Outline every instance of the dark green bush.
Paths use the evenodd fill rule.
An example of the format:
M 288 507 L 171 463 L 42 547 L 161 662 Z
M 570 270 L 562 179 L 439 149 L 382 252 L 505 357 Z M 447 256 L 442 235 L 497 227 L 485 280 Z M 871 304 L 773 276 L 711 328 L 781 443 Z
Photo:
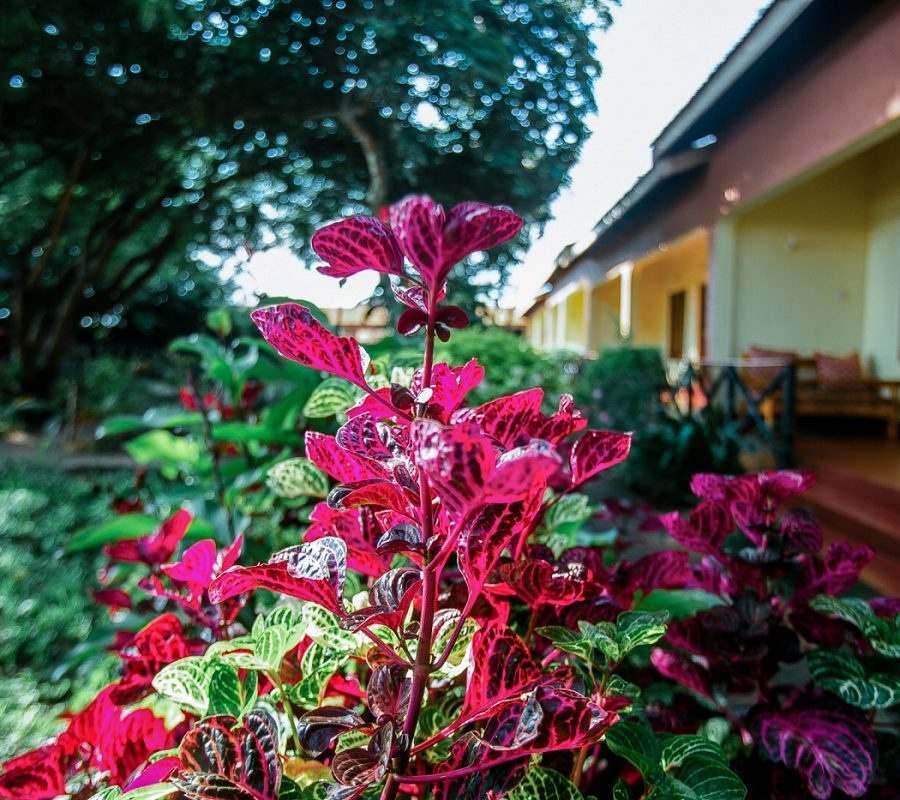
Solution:
M 110 493 L 125 489 L 131 480 L 130 472 L 81 475 L 65 474 L 47 465 L 15 461 L 0 458 L 0 597 L 0 712 L 6 722 L 0 736 L 0 759 L 27 741 L 37 743 L 59 728 L 53 716 L 67 705 L 77 705 L 80 693 L 87 699 L 106 676 L 102 665 L 95 661 L 66 669 L 78 644 L 91 638 L 108 614 L 105 609 L 92 602 L 87 592 L 96 585 L 96 571 L 101 559 L 99 552 L 64 554 L 63 548 L 74 530 L 110 516 Z

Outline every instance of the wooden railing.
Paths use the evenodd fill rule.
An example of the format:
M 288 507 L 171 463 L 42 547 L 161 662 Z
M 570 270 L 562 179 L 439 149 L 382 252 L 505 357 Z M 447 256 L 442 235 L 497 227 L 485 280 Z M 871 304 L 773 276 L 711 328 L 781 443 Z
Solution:
M 669 402 L 676 412 L 684 416 L 708 414 L 713 408 L 724 424 L 731 424 L 741 433 L 758 435 L 773 453 L 780 468 L 790 467 L 793 463 L 794 412 L 796 401 L 796 367 L 793 363 L 775 359 L 705 359 L 683 364 L 679 373 L 670 384 Z M 764 373 L 765 379 L 748 382 L 745 378 L 753 368 Z

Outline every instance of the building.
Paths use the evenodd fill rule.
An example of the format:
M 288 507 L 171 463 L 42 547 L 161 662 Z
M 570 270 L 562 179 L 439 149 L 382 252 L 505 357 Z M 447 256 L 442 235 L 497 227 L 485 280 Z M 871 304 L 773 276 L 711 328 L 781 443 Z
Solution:
M 529 338 L 540 349 L 565 348 L 591 354 L 624 341 L 660 347 L 669 358 L 736 357 L 755 346 L 804 354 L 860 352 L 864 365 L 880 377 L 900 378 L 900 4 L 894 0 L 776 0 L 653 143 L 653 166 L 595 226 L 593 241 L 561 252 L 545 291 L 526 312 Z

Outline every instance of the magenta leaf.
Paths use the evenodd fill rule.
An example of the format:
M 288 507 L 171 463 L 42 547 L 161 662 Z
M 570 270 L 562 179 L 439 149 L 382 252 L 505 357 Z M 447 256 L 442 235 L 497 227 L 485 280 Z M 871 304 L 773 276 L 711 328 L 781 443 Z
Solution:
M 339 537 L 347 546 L 347 567 L 368 576 L 377 577 L 389 568 L 390 560 L 377 552 L 373 542 L 380 535 L 381 529 L 371 511 L 356 509 L 342 511 L 331 508 L 325 503 L 318 503 L 310 514 L 311 524 L 304 535 L 304 541 L 309 542 L 330 536 Z
M 541 670 L 520 638 L 508 626 L 497 624 L 490 624 L 475 633 L 472 644 L 471 666 L 468 675 L 467 689 L 461 717 L 480 712 L 498 702 L 518 695 L 533 688 L 541 679 Z
M 410 494 L 404 488 L 396 483 L 383 480 L 369 480 L 335 487 L 329 494 L 327 502 L 331 508 L 342 511 L 347 509 L 370 506 L 389 510 L 406 517 L 411 516 L 413 512 Z
M 685 547 L 695 552 L 713 554 L 719 553 L 726 539 L 734 531 L 734 524 L 727 506 L 719 501 L 703 500 L 690 512 L 688 518 L 684 519 L 679 512 L 672 512 L 661 516 L 660 520 L 670 536 Z
M 404 553 L 410 555 L 420 556 L 425 550 L 426 544 L 423 540 L 421 530 L 411 523 L 400 523 L 392 527 L 380 537 L 376 544 L 377 551 L 382 554 Z
M 315 319 L 308 308 L 290 303 L 266 307 L 254 311 L 251 316 L 266 340 L 281 355 L 305 366 L 324 371 L 345 379 L 363 388 L 368 388 L 364 376 L 368 366 L 368 357 L 353 338 L 336 336 Z
M 414 397 L 419 397 L 424 390 L 431 389 L 431 396 L 428 402 L 429 414 L 443 422 L 448 421 L 453 413 L 462 405 L 468 392 L 480 384 L 484 376 L 484 370 L 475 359 L 471 359 L 463 367 L 451 367 L 441 362 L 433 366 L 430 386 L 425 386 L 422 370 L 417 370 L 414 374 L 410 389 Z
M 456 329 L 460 329 L 468 327 L 470 323 L 467 313 L 461 308 L 457 306 L 449 305 L 438 308 L 436 319 L 437 322 L 450 328 Z
M 297 730 L 300 743 L 304 750 L 316 758 L 330 748 L 335 738 L 348 731 L 360 728 L 364 725 L 364 721 L 355 711 L 339 706 L 326 706 L 303 714 L 298 721 Z
M 158 759 L 147 766 L 132 780 L 125 786 L 123 791 L 127 793 L 135 789 L 149 786 L 166 781 L 172 774 L 177 769 L 181 768 L 181 762 L 179 758 L 175 756 L 167 756 Z
M 422 582 L 422 576 L 418 569 L 406 567 L 399 567 L 386 572 L 375 582 L 369 592 L 369 598 L 371 605 L 351 614 L 341 621 L 341 627 L 347 630 L 355 631 L 374 624 L 384 625 L 398 632 Z
M 690 581 L 689 554 L 682 551 L 664 551 L 646 554 L 631 564 L 622 563 L 620 573 L 624 576 L 626 600 L 630 602 L 635 593 L 639 590 L 645 595 L 656 589 L 667 588 L 680 588 Z
M 377 462 L 341 446 L 335 437 L 308 430 L 305 435 L 306 456 L 324 472 L 340 483 L 350 483 L 367 480 L 385 480 L 389 473 Z
M 320 273 L 334 277 L 344 278 L 368 269 L 387 274 L 403 275 L 403 256 L 395 239 L 389 228 L 373 217 L 357 216 L 344 219 L 321 228 L 312 237 L 312 249 L 329 265 L 317 268 Z
M 545 440 L 553 444 L 558 444 L 571 435 L 584 429 L 587 425 L 587 421 L 574 405 L 574 401 L 571 395 L 564 394 L 560 396 L 558 411 L 552 417 L 548 417 L 541 413 L 536 414 L 529 424 L 527 430 L 528 436 Z
M 396 665 L 388 664 L 375 667 L 371 674 L 367 687 L 367 704 L 369 709 L 375 717 L 377 724 L 382 725 L 389 720 L 400 726 L 405 719 L 410 701 L 411 680 L 406 669 Z
M 411 430 L 416 463 L 438 489 L 443 502 L 461 517 L 478 505 L 514 502 L 545 488 L 550 477 L 558 470 L 561 460 L 549 444 L 536 440 L 528 446 L 511 450 L 498 457 L 491 440 L 483 434 L 475 422 L 467 422 L 447 427 L 431 420 L 415 420 Z
M 476 421 L 483 432 L 506 448 L 514 447 L 535 416 L 540 410 L 543 397 L 543 389 L 535 388 L 495 399 L 473 409 L 465 409 L 453 416 L 453 422 Z
M 567 688 L 540 686 L 525 699 L 516 698 L 503 705 L 485 726 L 482 738 L 494 750 L 511 749 L 523 753 L 538 753 L 566 749 L 575 749 L 598 739 L 617 719 L 616 715 L 607 712 L 579 692 Z
M 802 553 L 818 553 L 823 546 L 824 536 L 822 527 L 811 513 L 803 509 L 792 509 L 783 516 L 780 521 L 780 531 L 783 538 L 785 555 L 790 556 Z
M 394 746 L 394 726 L 389 722 L 379 728 L 371 738 L 366 748 L 357 747 L 344 750 L 337 754 L 332 761 L 332 772 L 336 780 L 343 785 L 362 789 L 381 780 L 387 773 Z
M 343 593 L 346 565 L 346 543 L 334 537 L 325 537 L 277 552 L 268 563 L 251 567 L 232 567 L 214 580 L 209 590 L 210 601 L 220 603 L 233 596 L 257 589 L 263 589 L 316 603 L 341 616 L 346 613 L 343 607 Z
M 412 336 L 427 325 L 428 317 L 427 313 L 418 309 L 408 308 L 400 316 L 397 322 L 397 330 L 400 335 L 405 336 Z
M 179 755 L 183 769 L 194 772 L 215 774 L 232 778 L 236 777 L 239 762 L 240 744 L 239 736 L 234 730 L 236 721 L 233 717 L 223 716 L 215 716 L 207 718 L 186 733 L 179 747 Z
M 123 663 L 123 678 L 110 689 L 110 700 L 119 705 L 126 705 L 135 702 L 150 693 L 153 678 L 162 668 L 191 654 L 191 645 L 186 639 L 181 621 L 174 613 L 163 613 L 131 637 L 119 645 L 118 653 Z
M 391 286 L 392 291 L 397 300 L 411 309 L 415 309 L 428 313 L 427 296 L 425 290 L 419 286 L 406 287 L 392 283 Z M 444 297 L 442 293 L 433 299 L 437 302 Z
M 0 775 L 0 797 L 27 800 L 51 800 L 66 793 L 66 778 L 62 763 L 64 753 L 58 745 L 50 744 L 20 755 L 3 763 Z
M 804 777 L 810 792 L 818 800 L 827 800 L 836 789 L 852 797 L 860 797 L 865 794 L 873 775 L 876 759 L 876 742 L 869 726 L 847 713 L 827 709 L 780 710 L 761 715 L 757 721 L 760 745 L 769 758 L 801 773 Z
M 434 800 L 488 800 L 506 795 L 525 778 L 530 756 L 500 761 L 497 752 L 492 750 L 473 734 L 462 735 L 452 746 L 448 760 L 437 766 L 437 774 L 467 769 L 467 774 L 448 780 L 440 780 L 434 784 L 432 789 Z
M 819 559 L 803 555 L 803 580 L 792 602 L 796 603 L 803 599 L 810 598 L 818 594 L 838 595 L 854 587 L 858 581 L 861 571 L 867 566 L 874 556 L 874 550 L 867 545 L 854 546 L 846 542 L 835 542 L 830 545 L 823 558 Z
M 224 797 L 260 800 L 276 800 L 281 783 L 282 772 L 278 749 L 278 730 L 273 718 L 266 711 L 254 710 L 245 716 L 241 726 L 233 717 L 213 716 L 204 720 L 186 734 L 179 748 L 179 755 L 184 769 L 170 780 L 186 796 L 192 800 L 219 800 Z
M 472 202 L 458 204 L 446 215 L 442 207 L 425 195 L 410 195 L 392 206 L 390 210 L 391 225 L 402 249 L 422 277 L 430 292 L 437 294 L 442 288 L 447 275 L 455 264 L 477 251 L 493 248 L 507 241 L 519 232 L 523 220 L 507 208 Z
M 508 504 L 490 504 L 481 508 L 472 522 L 462 533 L 457 550 L 458 561 L 471 594 L 478 593 L 498 563 L 505 549 L 514 549 L 514 544 L 529 527 L 531 521 L 539 509 L 543 492 L 534 492 L 530 497 Z
M 592 430 L 586 432 L 573 446 L 570 461 L 573 487 L 580 485 L 601 471 L 607 469 L 624 460 L 630 451 L 632 434 L 623 434 L 610 431 L 600 431 Z
M 411 434 L 417 468 L 426 472 L 431 482 L 438 490 L 443 503 L 461 515 L 481 500 L 487 480 L 493 471 L 496 455 L 490 440 L 483 435 L 476 424 L 469 423 L 447 427 L 431 420 L 415 420 L 411 427 Z
M 360 414 L 346 423 L 338 430 L 335 440 L 339 447 L 357 456 L 389 466 L 406 460 L 402 441 L 398 440 L 399 431 L 395 434 L 391 427 L 370 414 Z
M 655 648 L 651 653 L 651 662 L 658 672 L 676 683 L 682 685 L 707 698 L 712 698 L 713 694 L 708 677 L 702 667 L 685 655 L 671 651 Z
M 142 562 L 152 566 L 156 566 L 165 563 L 174 555 L 192 520 L 192 516 L 187 510 L 179 510 L 164 522 L 154 534 L 136 539 L 120 541 L 106 545 L 103 549 L 104 554 L 113 562 Z
M 503 565 L 500 571 L 500 576 L 521 599 L 534 609 L 543 605 L 566 606 L 576 602 L 581 599 L 585 589 L 584 581 L 575 579 L 569 575 L 565 567 L 560 567 L 540 559 L 531 559 Z
M 485 488 L 486 500 L 490 502 L 513 502 L 538 491 L 543 491 L 552 476 L 559 470 L 562 460 L 551 444 L 540 440 L 534 440 L 526 446 L 515 448 L 504 453 L 497 459 L 495 468 Z

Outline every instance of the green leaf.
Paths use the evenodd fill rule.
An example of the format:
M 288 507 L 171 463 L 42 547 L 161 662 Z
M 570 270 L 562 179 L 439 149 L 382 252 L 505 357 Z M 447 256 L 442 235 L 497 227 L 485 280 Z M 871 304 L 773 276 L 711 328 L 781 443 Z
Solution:
M 617 640 L 618 636 L 615 626 L 608 622 L 601 622 L 594 624 L 579 620 L 579 628 L 586 639 L 594 649 L 602 653 L 609 664 L 614 664 L 621 660 L 625 654 Z
M 622 658 L 638 646 L 653 644 L 661 639 L 666 633 L 666 623 L 669 617 L 668 612 L 664 611 L 655 612 L 635 611 L 629 611 L 619 615 L 616 625 L 616 639 L 619 645 Z
M 302 496 L 319 497 L 323 498 L 327 496 L 329 491 L 329 484 L 328 477 L 309 459 L 297 457 L 278 462 L 269 468 L 266 479 L 267 486 L 278 496 L 289 499 L 293 499 Z
M 303 410 L 304 415 L 310 419 L 326 418 L 343 412 L 355 405 L 360 397 L 360 393 L 344 380 L 336 378 L 328 378 L 321 382 L 312 392 Z
M 173 794 L 178 790 L 176 786 L 168 783 L 158 783 L 156 784 L 140 787 L 124 793 L 121 798 L 129 800 L 159 800 Z
M 306 624 L 293 608 L 286 606 L 275 609 L 266 616 L 258 616 L 255 621 L 251 633 L 234 639 L 213 643 L 207 650 L 207 655 L 214 655 L 237 668 L 271 672 L 279 672 L 284 657 L 298 644 L 305 634 Z
M 612 796 L 613 800 L 631 800 L 631 794 L 628 785 L 624 780 L 620 778 L 616 782 L 613 788 Z
M 122 789 L 118 786 L 110 786 L 101 790 L 90 796 L 89 800 L 116 800 L 122 796 Z
M 208 463 L 209 457 L 204 451 L 201 442 L 186 436 L 176 436 L 167 430 L 152 430 L 132 440 L 125 445 L 125 451 L 139 464 L 160 463 L 174 467 L 194 470 Z
M 151 535 L 161 524 L 160 520 L 137 512 L 119 515 L 104 523 L 83 528 L 74 534 L 66 545 L 66 552 L 74 552 L 101 547 L 106 544 Z M 213 536 L 213 529 L 206 520 L 195 518 L 191 522 L 185 535 L 186 540 L 197 540 Z
M 724 605 L 725 601 L 716 595 L 699 589 L 673 590 L 657 589 L 652 591 L 640 600 L 635 606 L 635 610 L 649 612 L 668 611 L 671 620 L 681 620 L 718 606 Z
M 232 333 L 233 325 L 230 313 L 227 308 L 220 308 L 212 311 L 207 314 L 205 322 L 208 329 L 222 338 L 228 337 Z
M 506 796 L 511 800 L 583 800 L 583 795 L 570 781 L 557 771 L 540 767 L 530 769 L 523 780 Z
M 263 424 L 254 424 L 242 422 L 220 422 L 212 425 L 212 438 L 217 441 L 248 444 L 255 443 L 274 445 L 291 445 L 299 447 L 303 445 L 303 437 L 293 431 L 275 430 Z
M 810 604 L 812 608 L 830 616 L 835 616 L 848 622 L 860 629 L 875 650 L 882 655 L 891 658 L 900 658 L 900 615 L 896 615 L 892 620 L 878 617 L 868 603 L 859 598 L 840 598 L 824 595 L 813 599 Z
M 200 656 L 190 656 L 165 666 L 153 679 L 152 684 L 156 692 L 190 712 L 200 716 L 205 716 L 209 701 L 209 693 L 213 670 L 211 662 Z
M 718 800 L 743 800 L 747 792 L 739 778 L 727 766 L 722 753 L 720 761 L 698 756 L 688 757 L 676 770 L 673 777 L 673 784 L 676 790 L 676 796 L 700 800 L 711 798 Z M 687 793 L 681 788 L 686 787 Z
M 108 436 L 120 435 L 149 428 L 168 428 L 195 427 L 202 424 L 202 418 L 199 413 L 180 409 L 163 409 L 155 408 L 149 410 L 142 415 L 116 415 L 106 418 L 96 431 L 96 438 L 102 438 Z
M 73 552 L 96 548 L 108 543 L 145 536 L 150 534 L 161 524 L 153 517 L 138 512 L 119 515 L 105 523 L 89 526 L 80 530 L 73 535 L 66 545 L 66 552 Z
M 868 673 L 863 663 L 849 655 L 838 651 L 816 650 L 807 654 L 807 661 L 812 680 L 820 687 L 835 694 L 848 704 L 867 710 L 888 708 L 900 702 L 900 674 L 890 674 L 882 672 Z
M 545 626 L 537 629 L 537 633 L 551 641 L 557 649 L 577 655 L 586 660 L 592 660 L 593 647 L 584 634 L 575 632 L 561 626 Z
M 661 763 L 661 748 L 648 724 L 644 722 L 619 721 L 606 733 L 606 742 L 611 750 L 624 758 L 636 767 L 647 782 L 655 784 L 661 782 L 663 778 Z
M 325 688 L 338 668 L 344 661 L 343 655 L 336 653 L 315 643 L 306 650 L 301 661 L 301 672 L 304 677 L 300 682 L 287 688 L 287 692 L 291 700 L 304 709 L 312 709 L 321 705 Z
M 206 364 L 221 356 L 223 348 L 216 340 L 208 335 L 195 333 L 187 337 L 179 337 L 168 344 L 168 351 L 176 353 L 186 353 L 199 356 Z
M 667 737 L 662 739 L 661 756 L 661 762 L 664 769 L 668 770 L 673 767 L 677 767 L 691 758 L 700 757 L 719 762 L 727 766 L 727 759 L 721 748 L 714 742 L 705 736 L 697 735 L 680 735 Z
M 547 512 L 544 519 L 544 526 L 550 531 L 562 534 L 567 537 L 573 536 L 593 515 L 594 509 L 586 495 L 577 493 L 562 496 Z
M 217 660 L 211 670 L 211 676 L 208 691 L 208 704 L 206 710 L 206 715 L 226 715 L 236 717 L 240 717 L 245 705 L 242 693 L 242 687 L 237 670 L 232 666 Z
M 294 781 L 286 776 L 282 776 L 281 784 L 278 794 L 278 800 L 304 800 L 304 793 L 300 786 Z

